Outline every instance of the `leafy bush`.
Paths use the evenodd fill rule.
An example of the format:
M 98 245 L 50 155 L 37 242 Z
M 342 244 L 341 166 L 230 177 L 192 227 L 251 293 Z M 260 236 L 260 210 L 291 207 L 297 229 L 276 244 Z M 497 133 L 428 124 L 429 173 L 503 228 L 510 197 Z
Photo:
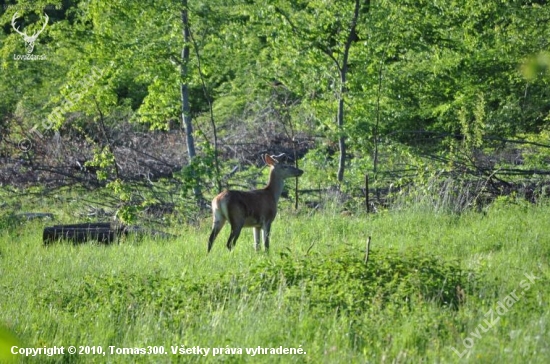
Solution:
M 272 281 L 271 289 L 285 287 L 285 297 L 291 301 L 299 301 L 306 297 L 309 304 L 322 310 L 332 309 L 359 314 L 374 306 L 381 306 L 391 302 L 400 305 L 407 305 L 419 300 L 432 301 L 445 306 L 456 307 L 464 300 L 462 290 L 466 287 L 471 287 L 471 274 L 460 269 L 459 264 L 444 262 L 437 258 L 418 251 L 410 251 L 405 254 L 390 250 L 370 252 L 369 263 L 365 264 L 361 252 L 350 250 L 338 252 L 326 257 L 319 254 L 309 257 L 293 258 L 289 255 L 283 255 L 281 260 L 276 262 L 270 261 L 260 264 L 252 270 L 252 277 L 261 277 L 260 283 L 251 282 L 250 289 L 253 293 L 258 285 L 266 289 Z
M 473 273 L 462 270 L 455 262 L 445 262 L 438 258 L 415 250 L 403 253 L 391 250 L 372 251 L 367 264 L 363 262 L 362 252 L 348 249 L 325 256 L 319 254 L 300 256 L 283 253 L 280 258 L 268 259 L 258 263 L 248 272 L 236 274 L 224 273 L 219 276 L 201 278 L 195 281 L 172 277 L 163 277 L 154 273 L 146 276 L 130 275 L 102 275 L 97 277 L 87 276 L 77 292 L 49 292 L 42 302 L 76 313 L 82 310 L 102 310 L 109 306 L 112 312 L 126 316 L 147 308 L 177 316 L 191 310 L 202 310 L 205 306 L 216 309 L 223 306 L 226 302 L 253 299 L 265 295 L 279 295 L 283 301 L 293 307 L 308 306 L 321 312 L 336 311 L 353 316 L 362 314 L 372 309 L 381 309 L 387 305 L 406 307 L 422 301 L 426 301 L 457 309 L 473 286 Z

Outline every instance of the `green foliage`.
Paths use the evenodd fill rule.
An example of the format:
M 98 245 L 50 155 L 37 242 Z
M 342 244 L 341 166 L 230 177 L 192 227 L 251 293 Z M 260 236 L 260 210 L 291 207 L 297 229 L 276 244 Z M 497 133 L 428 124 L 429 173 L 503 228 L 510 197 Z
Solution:
M 5 327 L 0 326 L 0 360 L 5 363 L 14 362 L 16 358 L 11 352 L 11 348 L 14 346 L 20 346 L 20 342 L 13 334 L 13 333 L 4 328 Z
M 347 137 L 350 158 L 352 171 L 342 188 L 357 188 L 366 169 L 374 169 L 374 149 L 382 143 L 410 153 L 414 159 L 426 152 L 471 156 L 474 151 L 489 147 L 486 137 L 513 138 L 547 132 L 550 102 L 547 40 L 550 35 L 549 16 L 550 6 L 544 2 L 518 1 L 509 2 L 469 0 L 460 4 L 429 1 L 393 1 L 361 2 L 360 16 L 350 49 L 346 87 L 343 95 L 338 73 L 354 7 L 354 1 L 327 2 L 263 1 L 190 1 L 188 5 L 191 34 L 191 56 L 187 66 L 181 63 L 181 52 L 184 46 L 181 17 L 182 4 L 177 2 L 110 1 L 34 2 L 18 0 L 0 9 L 1 32 L 0 123 L 5 124 L 5 117 L 15 117 L 22 134 L 37 125 L 40 132 L 62 126 L 70 116 L 72 126 L 86 130 L 100 111 L 116 126 L 115 115 L 123 110 L 131 121 L 142 123 L 152 129 L 170 129 L 181 120 L 180 87 L 185 82 L 190 90 L 191 114 L 195 120 L 208 119 L 211 102 L 219 129 L 223 135 L 235 139 L 233 123 L 246 124 L 280 121 L 276 114 L 285 110 L 297 130 L 319 137 L 329 153 L 314 158 L 330 162 L 312 180 L 311 185 L 334 184 L 336 164 L 330 154 L 339 150 L 332 144 L 341 134 Z M 45 61 L 20 61 L 13 56 L 24 51 L 24 41 L 11 27 L 11 17 L 18 8 L 20 29 L 30 33 L 40 28 L 40 14 L 47 12 L 51 20 L 36 41 L 36 51 L 47 56 Z M 202 158 L 183 172 L 186 186 L 193 183 L 210 184 L 211 151 L 206 143 L 197 149 Z M 342 131 L 335 127 L 334 116 L 339 98 L 345 98 L 346 123 Z M 389 170 L 399 164 L 397 156 L 400 152 L 389 151 L 392 157 L 378 160 L 375 168 Z M 462 142 L 451 146 L 446 138 L 417 139 L 420 132 L 451 135 Z M 99 165 L 110 158 L 104 155 L 97 158 Z M 528 163 L 544 163 L 533 155 Z M 203 134 L 204 140 L 212 140 L 212 134 Z M 182 79 L 182 67 L 188 68 Z
M 481 94 L 473 107 L 473 110 L 468 110 L 464 107 L 461 108 L 458 113 L 458 119 L 460 123 L 460 132 L 464 137 L 464 148 L 469 151 L 471 151 L 475 148 L 481 147 L 482 143 L 485 113 L 485 103 L 484 96 Z
M 386 305 L 415 305 L 420 299 L 455 308 L 462 302 L 457 295 L 457 287 L 470 287 L 474 283 L 468 281 L 469 272 L 465 272 L 455 263 L 447 263 L 418 251 L 412 250 L 403 255 L 393 251 L 370 251 L 368 264 L 365 264 L 360 251 L 335 251 L 329 257 L 318 254 L 297 259 L 286 253 L 282 254 L 281 262 L 267 262 L 259 268 L 252 268 L 251 272 L 273 286 L 272 280 L 277 276 L 275 283 L 284 285 L 287 291 L 282 293 L 287 299 L 301 301 L 306 297 L 309 304 L 321 312 L 334 311 L 360 315 L 371 309 L 378 309 Z M 248 284 L 249 289 L 255 286 Z M 276 291 L 281 289 L 275 285 Z
M 18 220 L 15 216 L 12 211 L 8 211 L 4 210 L 0 215 L 0 230 L 5 230 L 10 229 L 17 225 Z
M 177 175 L 177 177 L 182 184 L 182 193 L 184 196 L 191 192 L 195 186 L 203 184 L 209 186 L 217 186 L 217 181 L 219 177 L 216 170 L 214 150 L 208 142 L 201 144 L 204 154 L 193 158 L 190 163 L 183 167 L 181 171 Z
M 119 201 L 119 206 L 116 212 L 116 218 L 126 224 L 135 224 L 137 221 L 139 213 L 143 211 L 147 204 L 145 201 L 136 201 L 136 192 L 134 188 L 131 184 L 122 182 L 119 178 L 113 181 L 108 183 L 106 187 L 112 191 L 114 195 Z
M 327 150 L 328 148 L 322 146 L 315 149 L 309 150 L 306 156 L 303 158 L 301 167 L 305 170 L 305 175 L 304 182 L 308 183 L 310 187 L 315 188 L 329 184 L 336 184 L 336 175 L 335 171 L 336 157 L 332 151 Z
M 274 293 L 280 296 L 291 306 L 307 306 L 315 312 L 339 312 L 353 317 L 381 309 L 387 305 L 408 307 L 420 304 L 419 299 L 456 309 L 466 297 L 458 294 L 462 288 L 472 293 L 473 282 L 471 272 L 463 271 L 458 264 L 447 262 L 419 251 L 411 251 L 402 256 L 394 251 L 372 251 L 369 257 L 369 263 L 365 264 L 359 251 L 334 251 L 327 258 L 317 254 L 310 256 L 298 257 L 283 252 L 280 259 L 263 261 L 257 264 L 244 274 L 226 273 L 197 280 L 165 278 L 156 274 L 146 276 L 118 274 L 113 276 L 86 277 L 81 288 L 76 292 L 71 292 L 66 296 L 56 295 L 44 298 L 44 304 L 58 306 L 62 309 L 77 314 L 82 311 L 103 309 L 107 307 L 115 313 L 125 312 L 128 306 L 138 310 L 143 307 L 152 307 L 156 310 L 182 313 L 199 309 L 206 302 L 212 307 L 221 306 L 229 298 L 236 296 L 246 300 Z M 184 298 L 175 292 L 186 292 Z
M 538 54 L 531 57 L 524 63 L 523 68 L 523 73 L 525 78 L 530 81 L 535 81 L 541 78 L 544 79 L 546 78 L 548 80 L 550 76 L 550 52 L 543 51 Z
M 115 158 L 107 145 L 102 147 L 97 147 L 94 153 L 93 159 L 91 161 L 87 161 L 86 164 L 87 167 L 97 167 L 98 169 L 96 173 L 99 181 L 107 180 L 112 173 L 113 167 L 115 162 Z
M 509 209 L 513 206 L 518 210 L 526 211 L 529 207 L 530 203 L 528 201 L 514 193 L 510 195 L 506 196 L 499 196 L 488 206 L 487 210 L 491 212 L 497 211 L 501 211 Z

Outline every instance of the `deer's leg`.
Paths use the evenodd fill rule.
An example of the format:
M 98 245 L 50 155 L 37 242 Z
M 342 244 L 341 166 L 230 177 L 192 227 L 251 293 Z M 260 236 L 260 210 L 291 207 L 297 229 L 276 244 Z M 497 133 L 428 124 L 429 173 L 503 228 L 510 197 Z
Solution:
M 231 224 L 232 230 L 227 242 L 227 248 L 230 250 L 235 247 L 237 239 L 239 238 L 243 225 L 244 224 Z
M 255 250 L 258 251 L 261 249 L 260 235 L 261 229 L 260 227 L 254 227 L 253 229 L 255 248 Z
M 213 245 L 214 241 L 223 227 L 225 223 L 225 219 L 222 217 L 223 218 L 216 219 L 214 220 L 211 233 L 209 238 L 208 245 L 208 253 L 211 250 Z
M 263 238 L 265 249 L 266 253 L 267 252 L 269 251 L 270 237 L 271 222 L 266 222 L 268 223 L 265 223 L 262 230 L 263 230 Z

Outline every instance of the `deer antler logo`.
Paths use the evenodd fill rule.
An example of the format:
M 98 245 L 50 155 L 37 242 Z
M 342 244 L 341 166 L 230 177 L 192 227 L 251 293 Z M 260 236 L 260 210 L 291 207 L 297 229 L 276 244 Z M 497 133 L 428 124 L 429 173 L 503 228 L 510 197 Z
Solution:
M 18 13 L 17 12 L 13 15 L 11 24 L 15 31 L 24 37 L 25 44 L 26 50 L 28 54 L 32 53 L 34 49 L 34 44 L 37 39 L 39 35 L 45 28 L 48 23 L 49 17 L 44 13 L 45 17 L 45 21 L 43 26 L 42 29 L 35 33 L 31 36 L 28 36 L 26 33 L 19 31 L 19 27 L 16 27 L 15 21 L 18 17 Z

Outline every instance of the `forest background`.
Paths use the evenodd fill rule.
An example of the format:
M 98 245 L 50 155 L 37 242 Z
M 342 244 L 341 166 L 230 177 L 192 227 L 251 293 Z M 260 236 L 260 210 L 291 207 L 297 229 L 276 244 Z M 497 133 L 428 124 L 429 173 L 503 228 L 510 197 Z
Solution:
M 318 204 L 326 192 L 337 190 L 353 208 L 363 203 L 367 187 L 372 196 L 369 205 L 388 206 L 396 194 L 453 198 L 443 205 L 459 210 L 517 192 L 531 199 L 544 195 L 549 162 L 550 56 L 548 49 L 550 11 L 545 1 L 471 1 L 229 1 L 138 1 L 32 1 L 2 2 L 1 11 L 0 136 L 0 181 L 3 185 L 52 189 L 75 185 L 90 188 L 108 186 L 114 199 L 107 204 L 124 219 L 132 220 L 150 205 L 185 205 L 185 211 L 196 211 L 189 202 L 213 197 L 203 191 L 218 191 L 225 187 L 254 187 L 260 183 L 261 152 L 287 153 L 287 161 L 299 160 L 306 172 L 299 186 Z M 22 33 L 36 36 L 31 50 Z M 177 195 L 178 201 L 166 197 Z

